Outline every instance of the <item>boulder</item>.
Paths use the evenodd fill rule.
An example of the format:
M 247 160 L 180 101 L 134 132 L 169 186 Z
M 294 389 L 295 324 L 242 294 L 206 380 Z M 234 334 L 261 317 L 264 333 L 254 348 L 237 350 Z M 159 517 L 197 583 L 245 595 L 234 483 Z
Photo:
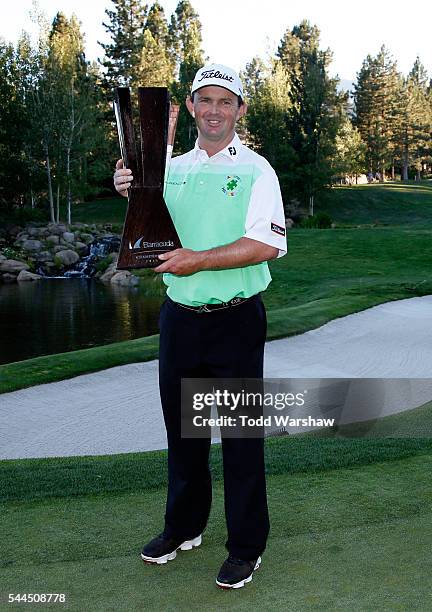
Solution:
M 16 280 L 19 282 L 29 281 L 33 281 L 37 280 L 41 278 L 41 276 L 25 270 L 21 270 L 21 271 L 18 275 Z
M 18 274 L 22 270 L 28 270 L 29 266 L 24 262 L 10 259 L 6 259 L 0 262 L 0 272 L 7 273 Z
M 7 259 L 5 255 L 4 257 L 4 255 L 0 253 L 0 261 L 3 261 Z
M 58 245 L 59 243 L 59 236 L 55 234 L 52 234 L 47 236 L 46 241 L 52 244 L 53 245 Z
M 75 251 L 68 249 L 57 252 L 56 256 L 61 262 L 64 266 L 70 266 L 78 262 L 79 260 L 79 256 Z
M 52 234 L 61 235 L 68 230 L 65 225 L 63 224 L 55 224 L 51 223 L 49 224 L 48 225 L 48 229 L 51 235 Z
M 29 236 L 36 237 L 40 236 L 42 232 L 42 228 L 34 227 L 30 227 L 27 229 Z
M 105 283 L 109 283 L 115 274 L 117 274 L 117 270 L 115 265 L 110 265 L 105 272 L 98 277 L 100 281 Z
M 22 244 L 22 248 L 27 251 L 37 251 L 41 249 L 42 248 L 42 244 L 39 240 L 33 239 L 27 239 L 29 240 L 24 240 Z
M 16 275 L 8 273 L 4 273 L 1 277 L 1 280 L 5 283 L 11 283 L 16 282 L 17 277 L 16 276 Z
M 44 262 L 53 261 L 53 254 L 48 251 L 43 251 L 41 252 L 36 254 L 35 257 L 34 257 L 37 262 Z
M 75 243 L 75 247 L 80 255 L 86 255 L 88 251 L 88 246 L 82 242 L 78 241 Z
M 64 241 L 68 243 L 73 243 L 75 238 L 74 234 L 71 232 L 66 232 L 63 232 L 62 236 Z
M 285 225 L 287 229 L 291 229 L 294 225 L 294 223 L 293 219 L 289 218 L 286 218 L 285 223 Z
M 110 282 L 113 284 L 118 284 L 122 286 L 134 286 L 139 284 L 139 279 L 133 275 L 128 271 L 117 271 L 112 277 Z

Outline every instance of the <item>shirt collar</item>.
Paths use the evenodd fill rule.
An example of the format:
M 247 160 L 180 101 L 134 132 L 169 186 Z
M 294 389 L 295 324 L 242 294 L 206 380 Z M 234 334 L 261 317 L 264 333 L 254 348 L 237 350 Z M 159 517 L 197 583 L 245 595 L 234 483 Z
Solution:
M 243 146 L 237 133 L 235 133 L 233 138 L 231 142 L 223 149 L 213 156 L 212 155 L 212 159 L 220 156 L 224 156 L 228 158 L 233 162 L 236 162 L 239 156 L 240 151 Z M 196 160 L 200 160 L 209 159 L 207 152 L 199 147 L 197 138 L 195 143 L 194 150 L 194 155 Z

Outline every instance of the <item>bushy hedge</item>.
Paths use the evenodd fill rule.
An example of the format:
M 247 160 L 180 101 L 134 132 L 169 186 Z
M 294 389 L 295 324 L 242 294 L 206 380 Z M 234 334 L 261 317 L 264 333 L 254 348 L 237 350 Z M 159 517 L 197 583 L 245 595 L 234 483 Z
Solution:
M 313 229 L 326 229 L 331 228 L 332 224 L 332 218 L 326 213 L 320 212 L 307 218 L 302 221 L 300 225 L 302 228 Z

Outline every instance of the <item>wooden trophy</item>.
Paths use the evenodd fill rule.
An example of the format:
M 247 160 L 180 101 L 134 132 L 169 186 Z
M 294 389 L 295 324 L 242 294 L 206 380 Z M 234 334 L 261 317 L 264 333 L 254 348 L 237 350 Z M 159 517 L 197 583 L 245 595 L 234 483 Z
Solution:
M 182 246 L 163 197 L 165 169 L 170 160 L 174 139 L 179 107 L 170 104 L 168 90 L 160 87 L 152 87 L 138 88 L 140 135 L 140 142 L 137 147 L 133 122 L 130 89 L 126 87 L 117 88 L 114 105 L 122 159 L 125 167 L 132 170 L 133 179 L 128 198 L 128 204 L 118 260 L 117 269 L 152 268 L 162 263 L 158 255 Z

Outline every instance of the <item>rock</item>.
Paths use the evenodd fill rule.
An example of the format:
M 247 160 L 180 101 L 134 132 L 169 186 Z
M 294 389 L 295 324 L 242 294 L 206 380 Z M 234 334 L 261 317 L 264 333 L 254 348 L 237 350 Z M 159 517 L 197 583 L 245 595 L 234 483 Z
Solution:
M 109 266 L 107 270 L 103 273 L 100 275 L 99 279 L 100 281 L 105 283 L 109 283 L 113 277 L 117 272 L 115 265 L 111 266 Z
M 0 272 L 7 273 L 12 273 L 18 274 L 22 270 L 28 270 L 29 266 L 24 262 L 10 259 L 6 259 L 0 262 Z
M 66 250 L 64 245 L 56 245 L 55 247 L 54 245 L 53 251 L 54 253 L 58 253 L 58 252 Z
M 294 225 L 294 223 L 293 219 L 289 218 L 286 218 L 285 223 L 285 225 L 287 229 L 291 229 Z
M 133 286 L 139 284 L 139 279 L 131 274 L 129 271 L 120 271 L 115 273 L 112 277 L 110 282 L 113 284 L 118 284 L 122 286 Z
M 27 231 L 28 231 L 29 236 L 36 237 L 40 236 L 41 232 L 41 228 L 35 227 L 29 227 Z
M 42 248 L 42 244 L 39 240 L 33 239 L 24 240 L 22 244 L 22 248 L 27 251 L 37 251 L 41 249 Z
M 11 283 L 16 282 L 17 277 L 16 276 L 16 275 L 8 273 L 4 273 L 1 277 L 1 280 L 5 283 Z
M 93 242 L 94 238 L 95 237 L 91 234 L 83 232 L 80 232 L 79 235 L 79 240 L 87 244 Z
M 71 232 L 67 232 L 67 231 L 62 234 L 63 240 L 67 242 L 68 243 L 73 243 L 75 239 L 75 237 L 73 233 Z
M 75 244 L 75 247 L 80 255 L 86 255 L 88 251 L 88 246 L 82 242 L 77 241 Z
M 15 237 L 24 229 L 21 227 L 16 225 L 12 225 L 7 227 L 8 232 L 11 237 Z
M 59 236 L 54 234 L 52 234 L 47 236 L 46 241 L 54 245 L 58 245 L 59 243 Z
M 4 255 L 0 253 L 0 261 L 3 261 L 7 259 Z
M 49 225 L 48 223 L 48 229 L 50 233 L 50 234 L 63 235 L 63 233 L 67 231 L 66 225 L 62 224 L 54 224 L 50 223 Z
M 21 271 L 18 275 L 16 280 L 19 282 L 29 281 L 33 281 L 37 280 L 41 278 L 41 276 L 25 270 L 21 270 Z
M 70 266 L 78 262 L 79 260 L 79 256 L 75 251 L 68 249 L 57 252 L 56 257 L 61 261 L 62 265 L 66 266 Z
M 53 261 L 53 254 L 48 251 L 43 251 L 41 252 L 36 254 L 35 256 L 35 260 L 38 262 L 44 262 Z

